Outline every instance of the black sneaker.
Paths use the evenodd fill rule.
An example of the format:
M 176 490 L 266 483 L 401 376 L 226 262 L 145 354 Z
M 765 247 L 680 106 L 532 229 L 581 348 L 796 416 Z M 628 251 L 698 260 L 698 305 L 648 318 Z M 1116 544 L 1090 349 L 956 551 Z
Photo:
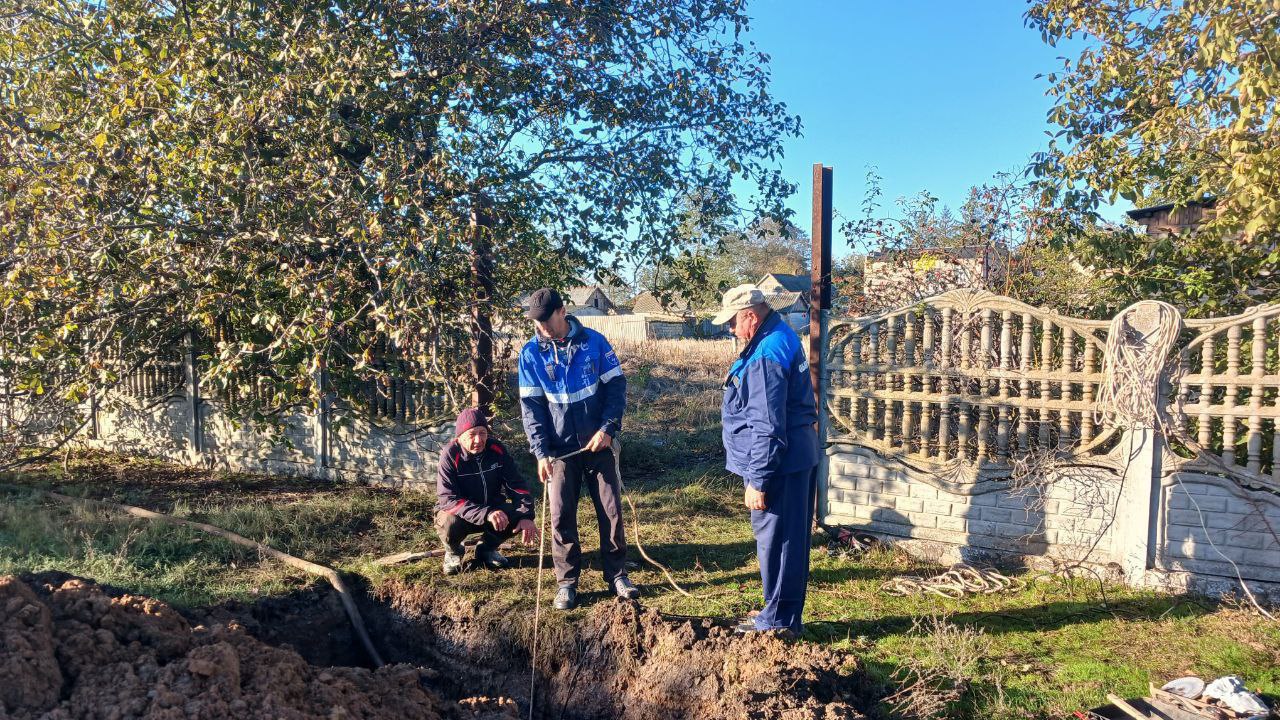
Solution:
M 571 610 L 575 608 L 577 603 L 577 590 L 575 586 L 562 586 L 558 590 L 553 603 L 554 608 L 560 610 Z
M 614 582 L 614 590 L 617 596 L 623 599 L 632 600 L 639 598 L 641 593 L 639 589 L 624 575 L 617 578 Z
M 489 568 L 496 570 L 506 569 L 510 567 L 510 561 L 497 550 L 491 550 L 477 549 L 477 559 Z
M 462 554 L 452 552 L 446 549 L 442 565 L 442 570 L 444 575 L 449 576 L 455 575 L 461 572 L 463 562 L 463 558 Z

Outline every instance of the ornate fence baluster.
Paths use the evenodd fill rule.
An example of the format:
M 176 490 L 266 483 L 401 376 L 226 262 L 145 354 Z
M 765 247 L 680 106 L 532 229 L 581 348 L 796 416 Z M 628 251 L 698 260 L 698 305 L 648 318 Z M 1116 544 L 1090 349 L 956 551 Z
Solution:
M 1239 396 L 1241 387 L 1239 381 L 1241 330 L 1238 325 L 1233 325 L 1228 330 L 1227 361 L 1227 373 L 1230 383 L 1227 388 L 1226 401 L 1231 411 L 1223 419 L 1223 439 L 1224 447 L 1222 456 L 1227 465 L 1236 465 L 1235 443 L 1237 436 L 1237 424 L 1235 410 L 1239 404 Z
M 895 371 L 901 368 L 897 360 L 898 344 L 897 318 L 890 318 L 886 320 L 887 330 L 885 345 L 885 359 L 886 369 L 884 375 L 886 383 L 885 389 L 891 392 L 898 390 L 901 374 Z M 898 444 L 897 434 L 900 429 L 897 421 L 900 416 L 899 401 L 891 399 L 886 402 L 884 419 L 885 429 L 885 437 L 893 446 Z
M 1091 380 L 1087 379 L 1082 384 L 1082 396 L 1084 407 L 1081 413 L 1081 441 L 1086 444 L 1093 440 L 1095 424 L 1094 416 L 1095 385 Z M 1082 352 L 1083 372 L 1086 378 L 1092 377 L 1095 371 L 1095 365 L 1094 361 L 1095 349 L 1090 337 L 1086 334 Z
M 1012 381 L 1008 376 L 1011 368 L 1012 311 L 1004 310 L 1001 315 L 1000 350 L 998 388 L 998 396 L 1000 403 L 998 411 L 997 434 L 997 454 L 1001 461 L 1007 461 L 1010 456 L 1009 439 L 1009 417 L 1010 409 L 1008 403 Z
M 1215 340 L 1212 336 L 1204 340 L 1201 350 L 1202 378 L 1199 401 L 1198 432 L 1197 443 L 1206 448 L 1210 446 L 1212 438 L 1212 417 L 1210 411 L 1214 389 L 1211 380 L 1215 370 Z
M 988 371 L 992 365 L 992 326 L 993 312 L 988 308 L 984 308 L 981 315 L 980 356 L 977 368 L 984 373 L 978 385 L 983 401 L 976 406 L 979 414 L 977 448 L 977 459 L 981 462 L 991 458 L 990 441 L 990 409 L 987 404 L 991 391 Z
M 933 376 L 929 371 L 935 366 L 934 333 L 934 316 L 926 305 L 922 312 L 922 341 L 920 351 L 921 373 L 921 388 L 926 398 L 935 393 Z M 927 457 L 936 454 L 936 430 L 937 406 L 926 399 L 921 403 L 920 432 L 920 454 Z
M 1063 379 L 1060 385 L 1060 396 L 1064 403 L 1064 408 L 1068 407 L 1067 403 L 1073 399 L 1073 390 L 1070 378 L 1074 372 L 1074 353 L 1075 337 L 1073 328 L 1063 325 L 1062 330 L 1062 369 Z M 1071 426 L 1072 414 L 1069 410 L 1064 409 L 1059 411 L 1059 443 L 1065 445 L 1073 435 Z
M 950 374 L 953 369 L 952 354 L 954 339 L 952 321 L 953 312 L 951 308 L 942 308 L 941 366 L 944 374 L 941 376 L 939 392 L 945 394 L 950 392 Z
M 914 452 L 915 434 L 914 429 L 916 418 L 915 406 L 910 396 L 914 392 L 915 379 L 914 372 L 916 364 L 915 318 L 913 312 L 907 312 L 904 319 L 903 357 L 900 366 L 903 370 L 901 385 L 901 389 L 904 394 L 904 399 L 902 404 L 901 425 L 902 445 L 904 452 L 910 453 Z
M 879 369 L 881 363 L 879 338 L 881 323 L 873 323 L 870 327 L 868 358 L 868 365 L 875 367 L 869 381 L 869 389 L 874 392 L 882 390 L 884 375 Z M 877 398 L 868 402 L 868 424 L 872 439 L 881 440 L 885 438 L 883 419 L 884 401 Z
M 1030 429 L 1029 407 L 1031 395 L 1031 381 L 1030 377 L 1032 349 L 1032 315 L 1028 313 L 1022 313 L 1020 349 L 1019 369 L 1022 376 L 1020 382 L 1020 397 L 1022 401 L 1019 410 L 1019 416 L 1017 436 L 1018 450 L 1023 453 L 1027 452 L 1030 447 L 1029 433 Z
M 1266 320 L 1262 318 L 1255 318 L 1252 329 L 1251 348 L 1251 377 L 1255 380 L 1250 390 L 1250 410 L 1248 427 L 1247 448 L 1248 459 L 1247 464 L 1248 469 L 1254 472 L 1260 472 L 1262 468 L 1262 416 L 1263 386 L 1262 381 L 1265 371 L 1266 337 Z
M 851 424 L 855 433 L 860 436 L 864 434 L 866 427 L 866 411 L 867 401 L 860 395 L 863 389 L 863 377 L 862 368 L 864 361 L 862 356 L 863 350 L 863 336 L 861 332 L 856 332 L 851 340 L 852 346 L 851 361 L 854 368 L 851 387 L 858 395 L 854 399 L 851 409 Z
M 938 458 L 945 461 L 951 459 L 956 456 L 951 452 L 951 413 L 952 404 L 949 396 L 944 396 L 941 405 L 939 415 L 938 438 Z
M 1052 338 L 1053 322 L 1047 319 L 1042 321 L 1042 331 L 1040 351 L 1041 356 L 1040 404 L 1038 422 L 1038 445 L 1042 450 L 1050 448 L 1050 412 L 1051 388 L 1050 375 L 1052 371 L 1052 355 L 1053 349 Z

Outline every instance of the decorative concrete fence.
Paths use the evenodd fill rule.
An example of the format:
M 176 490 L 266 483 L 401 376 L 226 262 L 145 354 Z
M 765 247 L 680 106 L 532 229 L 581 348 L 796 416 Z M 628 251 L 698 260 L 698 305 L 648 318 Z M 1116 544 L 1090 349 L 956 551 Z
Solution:
M 982 291 L 956 290 L 877 316 L 852 319 L 827 318 L 823 374 L 825 456 L 821 512 L 827 521 L 899 538 L 908 548 L 944 561 L 1015 555 L 1051 562 L 1108 567 L 1134 584 L 1221 591 L 1242 580 L 1280 584 L 1280 306 L 1263 306 L 1230 318 L 1184 321 L 1176 309 L 1159 302 L 1137 303 L 1108 322 L 1072 318 Z
M 354 402 L 340 402 L 334 393 L 326 393 L 315 406 L 279 409 L 276 424 L 254 424 L 227 411 L 234 398 L 203 390 L 196 355 L 190 344 L 162 350 L 146 364 L 124 377 L 107 402 L 92 407 L 89 427 L 82 439 L 89 446 L 168 458 L 185 464 L 229 471 L 265 472 L 408 487 L 434 487 L 439 449 L 453 435 L 447 400 L 431 386 L 408 381 L 376 363 L 373 376 L 353 392 Z

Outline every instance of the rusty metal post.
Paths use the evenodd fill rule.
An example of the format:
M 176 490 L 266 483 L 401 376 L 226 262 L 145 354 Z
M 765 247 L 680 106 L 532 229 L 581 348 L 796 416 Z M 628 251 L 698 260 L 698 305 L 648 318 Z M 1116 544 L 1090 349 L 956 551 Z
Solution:
M 485 200 L 479 196 L 474 196 L 470 221 L 471 231 L 471 278 L 472 292 L 471 315 L 471 362 L 473 389 L 471 400 L 473 405 L 488 413 L 492 411 L 495 393 L 491 311 L 494 292 L 494 268 L 492 226 L 492 218 Z
M 818 436 L 823 448 L 826 442 L 827 422 L 823 401 L 824 391 L 824 376 L 825 336 L 831 301 L 833 202 L 832 197 L 832 168 L 819 164 L 813 165 L 811 287 L 810 304 L 809 363 L 818 417 Z M 828 494 L 827 477 L 828 465 L 826 453 L 823 449 L 818 469 L 818 476 L 813 488 L 814 523 L 821 528 L 828 513 L 826 498 Z
M 816 402 L 820 410 L 822 404 L 821 389 L 823 334 L 823 313 L 831 308 L 832 240 L 833 209 L 832 202 L 832 168 L 815 163 L 813 169 L 811 289 L 809 306 L 810 310 L 809 364 Z

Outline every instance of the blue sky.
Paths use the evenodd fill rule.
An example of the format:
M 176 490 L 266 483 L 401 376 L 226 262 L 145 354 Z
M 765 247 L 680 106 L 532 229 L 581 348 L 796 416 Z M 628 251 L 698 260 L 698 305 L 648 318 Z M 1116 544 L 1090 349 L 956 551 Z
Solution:
M 748 10 L 753 20 L 748 37 L 771 56 L 774 95 L 803 119 L 804 136 L 786 143 L 784 172 L 800 189 L 790 202 L 799 226 L 809 230 L 812 163 L 821 162 L 834 168 L 834 206 L 847 215 L 859 214 L 867 165 L 875 166 L 883 181 L 882 210 L 898 198 L 927 190 L 955 209 L 963 202 L 969 187 L 989 180 L 1000 171 L 1021 171 L 1032 153 L 1047 145 L 1048 82 L 1035 76 L 1061 68 L 1062 48 L 1051 48 L 1023 22 L 1024 0 L 901 0 L 893 2 L 867 0 L 755 0 Z M 835 256 L 849 251 L 837 233 Z

